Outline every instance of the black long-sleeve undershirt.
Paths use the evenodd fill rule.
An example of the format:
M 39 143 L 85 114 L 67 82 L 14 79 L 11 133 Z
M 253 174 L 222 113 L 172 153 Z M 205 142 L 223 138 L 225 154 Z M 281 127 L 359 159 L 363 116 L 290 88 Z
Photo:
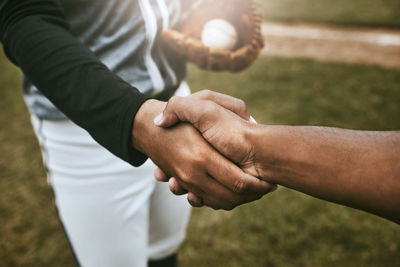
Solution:
M 98 60 L 92 52 L 88 49 L 70 32 L 68 24 L 64 17 L 62 8 L 58 0 L 0 0 L 0 38 L 6 54 L 10 60 L 20 67 L 24 73 L 31 81 L 50 101 L 73 121 L 89 132 L 96 141 L 117 156 L 135 166 L 140 166 L 148 157 L 133 149 L 132 142 L 132 134 L 133 121 L 137 111 L 147 98 L 136 89 L 111 72 L 107 67 Z

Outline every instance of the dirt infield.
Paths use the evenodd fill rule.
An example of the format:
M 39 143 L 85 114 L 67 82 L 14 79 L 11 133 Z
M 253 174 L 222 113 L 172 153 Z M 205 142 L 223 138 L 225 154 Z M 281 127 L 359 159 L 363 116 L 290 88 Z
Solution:
M 400 69 L 400 30 L 392 30 L 368 28 L 343 27 L 298 23 L 293 24 L 289 23 L 265 22 L 262 29 L 266 42 L 266 46 L 262 53 L 267 55 L 291 57 L 310 58 L 327 61 L 343 62 L 350 63 L 357 63 L 369 65 L 377 65 L 390 68 L 395 68 Z

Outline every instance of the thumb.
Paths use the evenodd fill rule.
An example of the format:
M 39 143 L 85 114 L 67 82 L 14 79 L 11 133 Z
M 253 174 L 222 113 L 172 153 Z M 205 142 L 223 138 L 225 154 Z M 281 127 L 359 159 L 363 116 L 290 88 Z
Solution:
M 204 90 L 191 95 L 194 97 L 204 100 L 208 100 L 213 102 L 217 104 L 226 109 L 231 111 L 240 117 L 245 120 L 250 120 L 250 115 L 247 109 L 247 107 L 244 101 L 240 99 L 236 98 L 232 96 L 223 94 L 209 90 Z
M 180 120 L 177 115 L 173 112 L 171 112 L 166 109 L 165 109 L 163 113 L 160 114 L 154 118 L 154 124 L 157 126 L 167 128 L 172 126 L 180 122 Z
M 154 120 L 154 125 L 165 128 L 173 126 L 178 123 L 182 121 L 182 122 L 186 122 L 193 123 L 193 113 L 196 114 L 196 110 L 192 110 L 197 108 L 198 110 L 199 106 L 197 102 L 188 98 L 177 97 L 173 96 L 168 102 L 162 114 L 159 114 Z

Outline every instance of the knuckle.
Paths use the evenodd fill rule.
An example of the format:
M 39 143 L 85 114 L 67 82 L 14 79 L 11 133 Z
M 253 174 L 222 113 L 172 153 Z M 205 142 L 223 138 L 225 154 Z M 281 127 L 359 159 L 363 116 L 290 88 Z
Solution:
M 190 205 L 194 207 L 197 207 L 197 203 L 195 202 L 196 201 L 188 197 L 187 199 Z
M 170 186 L 169 188 L 171 192 L 175 195 L 177 194 L 176 189 L 174 186 Z
M 197 147 L 192 150 L 193 162 L 193 164 L 196 166 L 202 166 L 208 162 L 208 159 L 209 151 L 201 147 Z
M 177 172 L 175 177 L 177 182 L 180 182 L 187 183 L 191 181 L 191 177 L 192 177 L 191 173 L 185 169 L 181 169 L 176 171 Z
M 248 186 L 247 182 L 243 179 L 237 179 L 234 184 L 234 192 L 240 194 L 245 193 L 247 190 Z
M 193 208 L 199 207 L 196 202 L 195 202 L 192 200 L 188 200 L 189 204 L 193 207 L 195 207 Z
M 212 113 L 216 113 L 217 111 L 217 104 L 215 104 L 215 103 L 211 101 L 207 101 L 204 105 L 204 109 L 205 113 L 212 114 Z
M 170 187 L 170 191 L 175 195 L 179 195 L 179 191 L 177 187 Z
M 238 99 L 235 101 L 237 101 L 237 105 L 244 109 L 246 109 L 246 102 L 245 104 L 244 100 L 236 98 Z
M 173 96 L 169 99 L 168 104 L 169 105 L 173 106 L 175 105 L 180 101 L 180 97 L 176 96 Z
M 175 182 L 171 182 L 172 180 L 169 183 L 169 187 L 171 192 L 176 195 L 179 193 L 179 185 L 174 181 Z
M 186 191 L 179 183 L 176 185 L 175 192 L 175 194 L 180 195 L 184 194 Z
M 184 183 L 193 184 L 194 179 L 192 178 L 193 176 L 189 173 L 185 172 L 187 173 L 183 173 L 181 176 L 181 179 Z
M 207 89 L 203 90 L 199 92 L 199 97 L 203 99 L 209 99 L 211 97 L 212 93 L 212 91 Z
M 238 111 L 242 114 L 246 114 L 248 113 L 246 104 L 243 100 L 239 99 L 237 99 L 237 105 Z

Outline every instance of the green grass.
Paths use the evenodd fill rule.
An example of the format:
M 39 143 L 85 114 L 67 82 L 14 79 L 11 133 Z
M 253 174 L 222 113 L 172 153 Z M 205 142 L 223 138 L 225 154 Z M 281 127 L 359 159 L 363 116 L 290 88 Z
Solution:
M 56 214 L 52 193 L 46 181 L 46 176 L 42 164 L 39 147 L 32 130 L 28 113 L 22 99 L 22 95 L 20 87 L 20 72 L 6 61 L 5 57 L 0 52 L 0 125 L 0 156 L 0 266 L 72 266 L 73 260 Z
M 383 27 L 400 28 L 400 0 L 257 0 L 260 6 L 265 19 L 271 20 L 294 21 L 300 21 L 351 25 L 374 26 Z
M 281 190 L 257 202 L 243 206 L 231 212 L 216 212 L 207 208 L 194 210 L 187 237 L 180 254 L 181 266 L 328 266 L 400 266 L 400 226 L 365 213 L 315 199 L 287 189 Z M 259 122 L 273 124 L 327 125 L 360 129 L 400 129 L 400 71 L 369 67 L 272 58 L 260 58 L 252 68 L 240 74 L 220 74 L 203 72 L 191 67 L 190 84 L 195 91 L 208 88 L 240 97 L 246 101 L 251 112 Z M 20 72 L 5 61 L 4 56 L 0 55 L 0 142 L 0 235 L 0 266 L 73 266 L 73 260 L 56 214 L 52 193 L 46 182 L 45 173 L 41 163 L 40 152 L 29 122 L 29 116 L 23 103 L 20 91 Z
M 255 203 L 241 207 L 231 212 L 217 212 L 207 209 L 196 210 L 193 215 L 181 258 L 184 266 L 400 266 L 400 227 L 377 217 L 355 210 L 315 199 L 287 189 L 281 190 Z M 191 67 L 190 84 L 195 91 L 208 88 L 244 99 L 253 115 L 260 123 L 269 124 L 314 125 L 325 125 L 357 129 L 386 130 L 400 130 L 400 71 L 380 68 L 316 62 L 309 60 L 294 60 L 271 58 L 263 58 L 247 71 L 239 74 L 218 74 L 200 71 Z
M 200 72 L 193 68 L 189 80 L 195 90 L 207 88 L 233 95 L 245 100 L 248 104 L 250 110 L 259 122 L 267 124 L 325 125 L 358 129 L 375 129 L 379 130 L 400 129 L 400 121 L 396 115 L 400 115 L 400 71 L 381 68 L 317 62 L 310 60 L 290 60 L 274 58 L 262 58 L 248 70 L 238 74 Z

